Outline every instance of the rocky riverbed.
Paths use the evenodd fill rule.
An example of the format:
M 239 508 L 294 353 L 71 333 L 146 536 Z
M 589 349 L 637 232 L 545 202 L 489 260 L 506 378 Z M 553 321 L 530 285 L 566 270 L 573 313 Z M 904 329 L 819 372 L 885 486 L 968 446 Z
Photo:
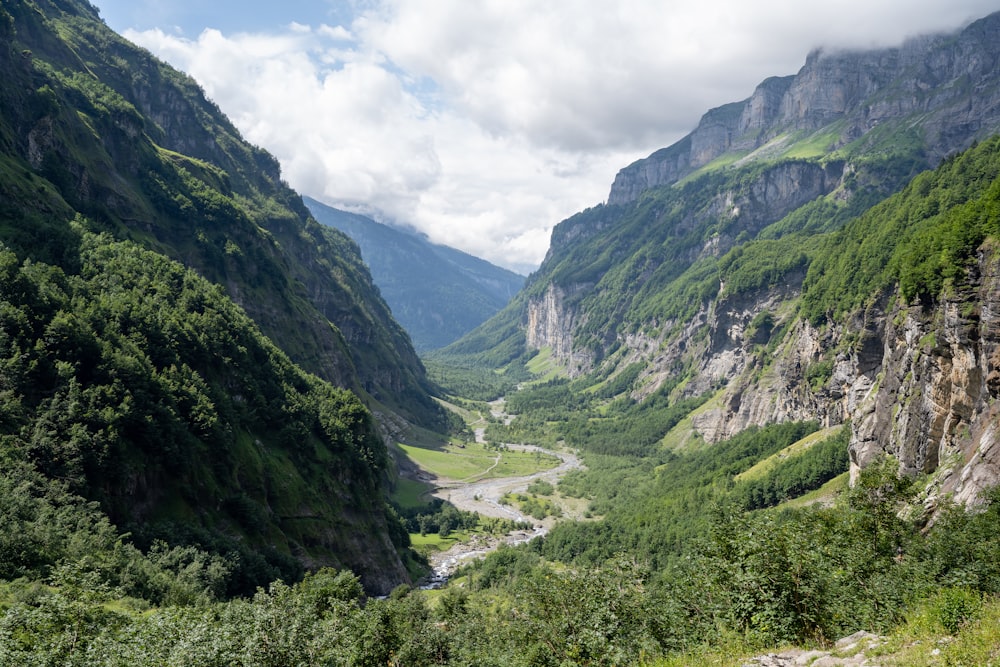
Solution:
M 518 530 L 501 537 L 478 535 L 468 542 L 456 544 L 447 551 L 432 553 L 429 559 L 434 572 L 424 586 L 433 587 L 442 586 L 459 566 L 470 559 L 483 557 L 503 544 L 521 544 L 546 534 L 556 520 L 551 517 L 541 521 L 524 515 L 512 506 L 502 504 L 500 500 L 505 494 L 523 492 L 532 483 L 538 480 L 548 481 L 554 485 L 568 472 L 582 466 L 580 459 L 571 452 L 555 452 L 530 445 L 507 445 L 508 449 L 515 449 L 523 451 L 536 451 L 560 458 L 560 464 L 550 469 L 529 475 L 504 478 L 493 478 L 467 482 L 441 479 L 434 481 L 437 485 L 433 495 L 451 503 L 461 510 L 476 512 L 485 516 L 505 518 L 534 525 L 532 530 Z

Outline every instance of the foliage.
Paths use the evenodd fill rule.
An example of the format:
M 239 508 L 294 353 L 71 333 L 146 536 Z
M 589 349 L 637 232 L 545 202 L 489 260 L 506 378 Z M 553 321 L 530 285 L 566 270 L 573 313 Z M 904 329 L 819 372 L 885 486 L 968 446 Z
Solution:
M 116 240 L 128 240 L 184 263 L 224 289 L 297 364 L 326 380 L 351 389 L 423 426 L 440 427 L 445 417 L 430 397 L 424 371 L 409 341 L 378 294 L 355 246 L 347 237 L 312 220 L 300 197 L 281 181 L 278 160 L 246 141 L 192 80 L 109 30 L 88 2 L 19 1 L 11 16 L 10 58 L 1 59 L 0 188 L 5 199 L 0 206 L 0 240 L 22 260 L 30 258 L 75 273 L 78 239 L 68 223 L 79 215 L 91 231 L 110 233 Z M 40 137 L 29 152 L 27 136 Z
M 850 427 L 845 425 L 834 435 L 809 447 L 805 452 L 792 455 L 768 470 L 764 476 L 738 482 L 732 491 L 731 497 L 739 506 L 751 510 L 774 506 L 787 499 L 794 498 L 821 487 L 824 483 L 847 471 L 849 462 L 848 447 L 850 436 Z
M 440 387 L 444 394 L 461 397 L 475 401 L 491 401 L 512 393 L 520 380 L 512 373 L 499 373 L 489 368 L 456 365 L 429 357 L 424 361 L 430 380 Z
M 249 593 L 277 577 L 297 579 L 305 561 L 359 567 L 368 579 L 376 569 L 398 567 L 405 534 L 383 504 L 384 447 L 362 402 L 430 428 L 446 425 L 420 361 L 371 281 L 354 243 L 313 221 L 299 196 L 282 181 L 277 159 L 244 140 L 193 80 L 112 32 L 85 0 L 18 0 L 3 6 L 4 55 L 0 56 L 0 233 L 4 282 L 0 307 L 0 455 L 27 463 L 99 505 L 147 553 L 159 539 L 175 546 L 199 546 L 233 561 L 232 592 Z
M 664 385 L 655 393 L 640 403 L 613 404 L 602 410 L 599 405 L 600 397 L 577 391 L 564 380 L 556 380 L 521 391 L 508 398 L 507 410 L 519 417 L 508 425 L 492 423 L 487 427 L 486 436 L 490 441 L 546 443 L 552 445 L 562 442 L 591 453 L 621 456 L 644 456 L 650 454 L 665 434 L 690 412 L 708 400 L 709 396 L 671 401 L 670 392 L 678 380 Z
M 561 516 L 562 512 L 558 504 L 547 498 L 541 498 L 537 495 L 533 493 L 508 493 L 500 498 L 500 504 L 512 505 L 516 503 L 519 507 L 521 511 L 538 520 L 543 520 L 549 516 L 556 517 Z
M 725 295 L 733 295 L 751 293 L 775 287 L 783 283 L 788 275 L 794 272 L 804 273 L 809 264 L 807 250 L 811 250 L 807 241 L 808 237 L 790 236 L 777 240 L 760 240 L 747 243 L 734 249 L 725 255 L 719 262 L 719 270 L 725 285 Z
M 555 487 L 548 481 L 541 479 L 537 479 L 528 486 L 526 490 L 529 493 L 537 495 L 548 496 L 552 495 L 555 491 Z
M 986 237 L 997 232 L 1000 185 L 996 177 L 1000 155 L 1000 138 L 994 138 L 948 160 L 937 169 L 917 176 L 902 192 L 870 210 L 827 238 L 810 266 L 804 286 L 802 314 L 815 322 L 850 312 L 885 294 L 897 283 L 905 299 L 926 301 L 937 296 L 946 285 L 956 285 L 962 281 L 975 252 Z
M 597 523 L 560 523 L 546 536 L 539 549 L 548 558 L 564 562 L 599 564 L 619 551 L 646 560 L 654 567 L 664 567 L 689 551 L 692 541 L 709 528 L 706 506 L 730 493 L 733 486 L 732 478 L 767 456 L 781 450 L 816 430 L 816 423 L 776 424 L 763 429 L 751 428 L 731 439 L 700 450 L 679 453 L 661 452 L 652 460 L 609 466 L 605 459 L 588 456 L 589 470 L 579 475 L 586 477 L 583 485 L 591 496 L 591 511 L 604 517 Z M 577 479 L 569 476 L 559 487 L 563 493 L 572 494 Z
M 816 423 L 774 424 L 670 452 L 663 437 L 711 396 L 682 399 L 687 367 L 679 363 L 662 389 L 638 401 L 640 367 L 606 368 L 588 379 L 541 383 L 509 397 L 514 423 L 489 425 L 491 439 L 580 447 L 588 467 L 565 476 L 559 492 L 588 500 L 596 521 L 563 524 L 526 547 L 504 548 L 461 572 L 467 584 L 430 596 L 402 586 L 385 599 L 365 599 L 359 577 L 347 571 L 296 571 L 293 554 L 346 559 L 376 541 L 404 551 L 407 528 L 441 533 L 471 525 L 473 517 L 446 506 L 386 510 L 381 501 L 385 449 L 359 399 L 298 369 L 219 288 L 164 256 L 185 257 L 206 276 L 235 289 L 294 357 L 386 401 L 402 386 L 400 406 L 430 413 L 419 364 L 380 307 L 364 308 L 352 297 L 371 285 L 347 239 L 309 223 L 269 155 L 242 142 L 187 79 L 150 61 L 104 29 L 86 2 L 25 0 L 0 7 L 0 32 L 38 53 L 26 62 L 0 58 L 4 79 L 0 145 L 13 146 L 41 121 L 51 127 L 54 149 L 36 167 L 19 156 L 3 159 L 0 279 L 0 664 L 119 665 L 587 665 L 640 664 L 732 638 L 751 648 L 792 641 L 819 644 L 860 629 L 885 632 L 916 612 L 957 639 L 942 652 L 949 661 L 979 664 L 995 659 L 996 610 L 999 495 L 988 496 L 977 512 L 947 509 L 933 526 L 918 525 L 903 511 L 914 490 L 891 459 L 862 469 L 856 484 L 832 506 L 786 509 L 780 503 L 844 469 L 846 429 L 752 478 L 736 477 L 817 430 Z M 926 300 L 961 286 L 976 252 L 996 231 L 996 139 L 915 180 L 903 195 L 838 229 L 854 206 L 824 200 L 781 221 L 743 219 L 722 204 L 721 192 L 743 197 L 778 163 L 713 171 L 623 205 L 595 207 L 557 226 L 549 266 L 508 309 L 439 356 L 442 386 L 490 399 L 527 377 L 521 311 L 553 283 L 565 289 L 566 305 L 585 314 L 575 335 L 601 361 L 626 330 L 667 330 L 714 299 L 781 285 L 809 265 L 802 313 L 816 323 L 873 303 L 899 285 L 905 299 Z M 881 158 L 857 159 L 855 176 L 891 184 L 920 166 L 920 137 L 876 132 Z M 169 83 L 171 112 L 149 121 L 152 84 Z M 166 146 L 186 122 L 200 149 L 188 156 Z M 823 385 L 832 369 L 827 359 L 805 369 L 809 381 Z M 774 317 L 751 322 L 758 343 L 773 335 Z M 972 631 L 994 639 L 988 650 L 963 644 Z M 322 317 L 304 294 L 333 294 Z M 377 344 L 347 344 L 360 332 L 378 331 Z M 871 194 L 882 186 L 848 183 L 849 194 Z
M 349 470 L 359 488 L 375 498 L 386 450 L 372 428 L 370 415 L 353 395 L 308 376 L 292 364 L 220 290 L 179 265 L 129 243 L 115 243 L 105 236 L 81 232 L 80 275 L 67 275 L 56 267 L 27 261 L 21 264 L 9 250 L 0 250 L 0 376 L 3 380 L 0 455 L 29 464 L 49 478 L 61 480 L 74 492 L 97 500 L 117 523 L 142 522 L 142 532 L 177 543 L 176 532 L 156 529 L 157 522 L 184 521 L 223 533 L 238 534 L 259 546 L 303 538 L 301 532 L 284 532 L 272 512 L 307 500 L 333 517 L 341 510 L 320 500 L 332 470 Z M 169 495 L 174 509 L 137 513 L 136 494 Z M 297 471 L 279 482 L 268 467 Z M 147 480 L 134 492 L 125 491 L 136 478 Z M 221 514 L 201 514 L 200 507 L 220 507 Z M 359 495 L 355 507 L 373 507 Z M 267 580 L 249 580 L 250 590 Z
M 462 573 L 469 587 L 447 589 L 434 606 L 421 593 L 401 587 L 385 600 L 365 600 L 355 575 L 323 569 L 290 586 L 277 581 L 246 599 L 221 602 L 174 601 L 147 610 L 141 597 L 123 598 L 123 589 L 107 586 L 111 569 L 94 569 L 96 550 L 69 574 L 62 566 L 48 589 L 9 583 L 0 593 L 7 596 L 0 622 L 0 662 L 23 664 L 270 664 L 559 665 L 634 664 L 683 654 L 726 637 L 742 636 L 743 646 L 758 649 L 789 641 L 824 641 L 864 629 L 886 633 L 911 609 L 920 609 L 929 624 L 960 636 L 978 636 L 980 619 L 994 613 L 979 587 L 934 586 L 955 574 L 954 568 L 934 555 L 953 538 L 961 545 L 972 545 L 999 510 L 991 498 L 981 514 L 953 515 L 947 533 L 934 526 L 926 536 L 895 514 L 908 492 L 891 474 L 894 462 L 886 461 L 864 477 L 846 502 L 834 508 L 813 508 L 789 512 L 746 513 L 725 504 L 715 504 L 705 539 L 693 541 L 685 558 L 658 569 L 617 553 L 592 566 L 554 567 L 543 562 L 532 549 L 503 547 Z M 163 577 L 184 576 L 181 569 L 164 569 Z M 995 530 L 982 549 L 996 549 Z M 967 642 L 959 642 L 963 653 L 980 650 Z

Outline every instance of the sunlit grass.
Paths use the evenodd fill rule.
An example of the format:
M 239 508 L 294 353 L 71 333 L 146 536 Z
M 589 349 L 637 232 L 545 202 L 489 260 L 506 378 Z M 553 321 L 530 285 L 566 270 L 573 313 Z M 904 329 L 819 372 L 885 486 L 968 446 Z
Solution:
M 555 359 L 553 357 L 551 347 L 547 347 L 541 349 L 526 365 L 527 369 L 536 377 L 529 384 L 543 383 L 558 378 L 567 376 L 566 368 Z
M 841 121 L 817 133 L 803 137 L 791 144 L 783 157 L 802 159 L 809 158 L 818 158 L 830 155 L 833 145 L 840 139 L 843 126 Z
M 663 438 L 660 442 L 661 447 L 670 451 L 680 451 L 704 446 L 705 442 L 696 431 L 694 424 L 698 417 L 707 413 L 721 408 L 723 392 L 720 390 L 716 395 L 697 408 L 673 427 Z
M 696 179 L 701 176 L 708 173 L 721 170 L 731 166 L 747 156 L 747 151 L 737 151 L 724 153 L 689 174 L 677 182 L 675 186 L 681 186 Z
M 783 461 L 801 454 L 814 445 L 831 437 L 840 430 L 841 426 L 835 426 L 815 432 L 778 452 L 764 459 L 745 471 L 735 476 L 734 481 L 744 481 L 761 478 Z
M 513 477 L 528 475 L 549 469 L 559 464 L 559 458 L 541 453 L 512 450 L 489 450 L 483 444 L 473 443 L 463 445 L 449 444 L 437 449 L 428 449 L 400 443 L 400 447 L 413 462 L 422 469 L 436 476 L 456 480 L 474 480 L 488 478 Z
M 485 475 L 497 462 L 499 453 L 487 452 L 482 445 L 467 445 L 463 448 L 453 444 L 446 445 L 440 449 L 429 449 L 400 443 L 400 447 L 408 457 L 422 469 L 436 476 L 459 480 Z
M 796 498 L 781 503 L 779 507 L 790 508 L 799 508 L 818 503 L 831 504 L 836 497 L 849 488 L 849 472 L 845 472 L 830 480 L 821 487 Z
M 437 402 L 448 410 L 455 413 L 460 416 L 467 425 L 472 425 L 483 421 L 484 418 L 482 412 L 470 410 L 457 404 L 438 398 L 434 398 Z
M 721 630 L 713 646 L 694 649 L 655 660 L 641 663 L 647 667 L 735 667 L 746 664 L 751 657 L 761 652 L 756 651 L 740 636 L 734 633 Z
M 410 533 L 411 546 L 421 553 L 427 553 L 431 551 L 446 551 L 455 545 L 469 540 L 471 536 L 470 531 L 452 531 L 446 538 L 436 533 L 430 533 L 423 535 L 416 533 Z
M 874 653 L 878 665 L 903 667 L 918 666 L 957 666 L 995 667 L 1000 664 L 1000 599 L 988 598 L 961 623 L 954 635 L 941 624 L 941 601 L 948 596 L 947 590 L 939 593 L 917 604 L 907 615 L 906 622 L 889 636 L 888 641 Z

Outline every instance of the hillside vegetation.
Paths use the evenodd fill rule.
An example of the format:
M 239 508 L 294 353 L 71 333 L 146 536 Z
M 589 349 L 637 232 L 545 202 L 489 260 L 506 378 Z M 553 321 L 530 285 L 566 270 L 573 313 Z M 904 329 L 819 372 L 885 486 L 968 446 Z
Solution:
M 511 666 L 740 664 L 785 646 L 831 651 L 839 638 L 873 633 L 861 651 L 878 664 L 989 665 L 1000 661 L 1000 534 L 994 434 L 1000 395 L 999 138 L 961 136 L 935 171 L 922 173 L 947 142 L 940 111 L 877 123 L 816 113 L 780 127 L 760 125 L 750 144 L 721 146 L 705 164 L 690 163 L 694 137 L 652 155 L 671 182 L 641 183 L 642 169 L 624 169 L 608 201 L 558 225 L 547 262 L 506 310 L 427 362 L 444 399 L 485 416 L 487 441 L 575 449 L 586 464 L 555 483 L 536 483 L 507 499 L 544 516 L 571 500 L 583 521 L 560 521 L 546 536 L 464 565 L 442 591 L 409 586 L 422 566 L 411 550 L 409 530 L 437 541 L 480 524 L 476 516 L 422 497 L 416 482 L 397 493 L 398 510 L 385 504 L 384 489 L 395 481 L 384 436 L 406 430 L 405 419 L 445 430 L 422 364 L 372 285 L 353 242 L 313 221 L 265 152 L 246 144 L 190 81 L 111 33 L 82 0 L 9 0 L 0 11 L 0 429 L 0 666 L 437 665 Z M 871 113 L 933 102 L 931 68 L 911 87 L 898 72 L 875 72 L 864 80 L 896 82 L 863 98 Z M 456 446 L 413 452 L 444 474 L 491 474 L 477 448 L 456 461 Z M 954 44 L 992 44 L 993 16 L 952 39 L 921 40 L 947 62 Z M 992 87 L 964 82 L 942 97 L 975 110 Z M 714 127 L 736 127 L 744 115 L 738 103 L 705 114 Z M 756 94 L 781 93 L 801 84 L 791 77 L 765 81 Z M 496 418 L 485 402 L 501 396 L 511 420 Z M 832 61 L 816 55 L 806 65 L 823 73 Z
M 279 576 L 293 582 L 308 567 L 331 565 L 354 569 L 370 590 L 386 590 L 410 578 L 405 538 L 382 496 L 392 477 L 375 410 L 385 422 L 445 428 L 443 412 L 431 398 L 423 366 L 370 279 L 356 246 L 345 235 L 314 222 L 298 195 L 282 183 L 276 159 L 247 142 L 192 81 L 107 29 L 90 3 L 77 0 L 11 0 L 0 8 L 0 242 L 4 271 L 2 338 L 2 455 L 98 506 L 136 548 L 193 546 L 230 561 L 234 577 L 222 589 L 247 593 Z
M 130 529 L 137 544 L 195 544 L 232 557 L 229 567 L 237 577 L 220 583 L 246 593 L 278 576 L 294 581 L 303 567 L 293 556 L 307 544 L 315 559 L 368 572 L 373 581 L 392 568 L 392 560 L 367 565 L 362 541 L 345 550 L 344 539 L 356 531 L 378 533 L 387 529 L 378 487 L 387 456 L 367 411 L 353 394 L 329 385 L 295 367 L 217 287 L 162 256 L 104 236 L 80 232 L 79 273 L 69 275 L 50 264 L 19 262 L 10 250 L 0 252 L 2 301 L 3 459 L 14 470 L 35 470 L 56 489 L 98 501 L 111 520 Z M 337 493 L 344 477 L 352 479 L 352 496 Z M 55 566 L 60 554 L 42 554 L 47 567 Z M 21 480 L 14 477 L 6 492 L 17 493 Z M 16 568 L 38 568 L 31 557 Z M 35 481 L 43 495 L 48 485 Z
M 67 223 L 79 212 L 93 228 L 139 244 L 183 263 L 222 287 L 297 364 L 327 380 L 361 394 L 425 426 L 440 426 L 444 419 L 429 396 L 422 366 L 407 338 L 378 294 L 354 244 L 345 236 L 314 221 L 299 196 L 281 180 L 279 165 L 272 155 L 244 141 L 228 119 L 204 95 L 195 82 L 115 34 L 100 21 L 96 9 L 84 0 L 17 0 L 4 4 L 0 17 L 6 41 L 0 55 L 4 84 L 0 97 L 4 204 L 3 241 L 20 257 L 60 264 Z

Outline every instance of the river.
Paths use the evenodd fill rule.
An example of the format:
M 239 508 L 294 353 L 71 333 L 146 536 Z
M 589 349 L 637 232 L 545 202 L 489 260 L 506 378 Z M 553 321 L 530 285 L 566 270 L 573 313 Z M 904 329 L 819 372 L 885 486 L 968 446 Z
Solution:
M 501 504 L 499 499 L 507 493 L 517 493 L 525 491 L 530 484 L 537 480 L 547 481 L 554 485 L 569 471 L 582 467 L 582 462 L 575 454 L 567 451 L 556 452 L 532 445 L 506 444 L 507 449 L 543 453 L 559 458 L 562 463 L 550 469 L 524 476 L 482 479 L 469 481 L 439 479 L 433 495 L 451 503 L 459 509 L 478 513 L 485 516 L 505 518 L 533 524 L 533 529 L 515 531 L 501 537 L 477 535 L 470 542 L 457 544 L 445 552 L 433 552 L 429 558 L 433 573 L 425 587 L 438 587 L 444 584 L 450 575 L 464 562 L 470 559 L 482 557 L 504 544 L 521 544 L 546 534 L 557 519 L 550 517 L 541 521 L 524 515 L 513 506 Z M 509 420 L 510 416 L 502 413 L 502 401 L 493 404 L 493 415 Z M 475 429 L 477 442 L 485 442 L 484 429 Z

